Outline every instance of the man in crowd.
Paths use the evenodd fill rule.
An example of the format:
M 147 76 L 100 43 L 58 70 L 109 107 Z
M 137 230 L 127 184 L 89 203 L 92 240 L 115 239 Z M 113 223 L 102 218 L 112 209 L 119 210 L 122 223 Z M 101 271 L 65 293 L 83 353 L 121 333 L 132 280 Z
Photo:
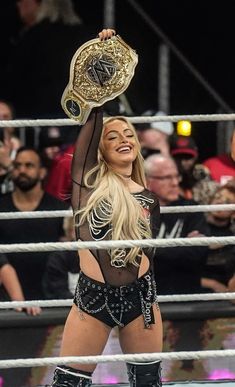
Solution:
M 159 294 L 172 294 L 197 293 L 202 291 L 201 284 L 202 271 L 204 267 L 206 260 L 208 248 L 204 247 L 186 247 L 171 247 L 157 248 L 154 263 L 154 268 L 157 284 Z M 181 178 L 174 160 L 169 156 L 165 156 L 160 154 L 156 154 L 148 157 L 145 161 L 145 166 L 148 188 L 157 195 L 161 206 L 183 206 L 197 204 L 193 201 L 180 197 L 180 189 L 179 185 Z M 183 212 L 181 213 L 161 214 L 158 237 L 161 238 L 183 238 L 198 237 L 208 234 L 206 220 L 202 213 L 196 212 L 192 214 Z
M 1 197 L 0 204 L 0 212 L 11 212 L 37 211 L 64 210 L 68 208 L 64 203 L 45 192 L 41 186 L 46 174 L 46 170 L 42 165 L 40 156 L 36 150 L 28 148 L 20 148 L 13 163 L 12 178 L 14 185 L 14 189 L 12 193 L 8 193 Z M 63 235 L 63 218 L 32 218 L 30 219 L 13 219 L 0 220 L 0 244 L 22 243 L 57 242 Z M 15 268 L 19 278 L 26 299 L 39 299 L 43 297 L 42 286 L 42 278 L 47 260 L 48 253 L 41 252 L 19 253 L 15 252 L 7 254 L 9 261 Z
M 209 198 L 213 193 L 217 186 L 216 182 L 212 180 L 209 169 L 202 164 L 198 162 L 199 152 L 196 143 L 192 136 L 186 136 L 174 135 L 171 140 L 171 155 L 174 159 L 182 179 L 180 183 L 181 193 L 182 196 L 187 199 L 194 199 L 198 203 L 202 204 L 206 204 Z
M 21 145 L 19 138 L 16 136 L 14 128 L 10 127 L 0 128 L 0 195 L 12 191 L 13 185 L 11 179 L 11 173 L 12 161 L 14 158 L 17 150 Z M 0 99 L 0 120 L 10 120 L 14 119 L 14 109 L 12 105 L 7 101 Z
M 169 155 L 170 149 L 169 141 L 169 137 L 173 134 L 174 130 L 174 125 L 170 122 L 154 122 L 150 123 L 140 124 L 136 126 L 137 130 L 138 137 L 140 142 L 143 156 L 145 158 L 151 154 L 156 153 L 160 153 L 165 155 Z M 151 115 L 156 117 L 160 115 L 166 115 L 162 111 L 156 113 L 151 110 L 147 110 L 143 115 L 145 116 L 149 116 Z

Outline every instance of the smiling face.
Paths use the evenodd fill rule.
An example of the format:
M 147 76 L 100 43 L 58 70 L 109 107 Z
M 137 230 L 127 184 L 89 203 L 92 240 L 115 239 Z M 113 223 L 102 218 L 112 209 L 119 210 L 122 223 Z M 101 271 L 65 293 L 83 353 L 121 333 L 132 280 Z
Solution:
M 120 119 L 116 119 L 109 122 L 105 125 L 100 145 L 100 150 L 105 160 L 114 170 L 123 167 L 130 165 L 136 159 L 139 148 L 139 144 L 134 130 L 128 124 L 128 123 Z

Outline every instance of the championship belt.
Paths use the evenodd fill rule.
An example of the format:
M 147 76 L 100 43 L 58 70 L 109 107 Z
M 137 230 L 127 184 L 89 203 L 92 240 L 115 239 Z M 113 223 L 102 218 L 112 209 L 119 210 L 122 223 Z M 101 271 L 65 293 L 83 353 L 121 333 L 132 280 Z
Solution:
M 126 90 L 134 74 L 135 68 L 138 62 L 138 57 L 135 51 L 131 49 L 118 35 L 104 41 L 97 38 L 89 41 L 84 44 L 77 50 L 72 59 L 70 66 L 70 75 L 69 82 L 64 91 L 62 96 L 61 103 L 64 111 L 72 119 L 77 120 L 80 125 L 84 124 L 87 120 L 90 113 L 93 108 L 102 105 L 106 102 L 115 98 Z

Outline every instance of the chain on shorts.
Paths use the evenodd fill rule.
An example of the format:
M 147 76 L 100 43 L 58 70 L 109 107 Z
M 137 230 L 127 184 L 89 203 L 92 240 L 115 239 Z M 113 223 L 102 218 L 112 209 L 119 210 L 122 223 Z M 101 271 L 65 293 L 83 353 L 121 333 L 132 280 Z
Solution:
M 75 293 L 74 302 L 80 310 L 92 315 L 106 324 L 111 327 L 118 326 L 123 327 L 142 314 L 144 319 L 144 324 L 146 328 L 149 328 L 151 324 L 155 323 L 153 311 L 153 303 L 158 306 L 156 284 L 152 274 L 150 271 L 132 283 L 124 286 L 117 287 L 104 283 L 92 279 L 81 272 L 79 278 Z

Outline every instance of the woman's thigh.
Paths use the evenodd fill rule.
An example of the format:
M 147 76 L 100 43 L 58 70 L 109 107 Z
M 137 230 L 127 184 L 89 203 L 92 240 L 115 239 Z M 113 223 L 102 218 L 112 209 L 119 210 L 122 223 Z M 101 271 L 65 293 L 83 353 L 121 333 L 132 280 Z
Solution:
M 81 356 L 98 355 L 102 353 L 108 339 L 111 330 L 112 329 L 100 321 L 84 312 L 80 312 L 77 307 L 73 305 L 65 324 L 61 347 L 60 356 Z M 92 372 L 94 370 L 96 365 L 92 364 L 88 365 L 71 364 L 72 367 L 78 368 L 81 370 Z
M 135 353 L 162 352 L 162 338 L 163 334 L 162 327 L 162 322 L 160 310 L 154 304 L 153 308 L 155 320 L 155 324 L 151 324 L 149 328 L 145 328 L 144 325 L 143 315 L 141 315 L 126 326 L 120 329 L 119 333 L 120 345 L 123 353 Z

